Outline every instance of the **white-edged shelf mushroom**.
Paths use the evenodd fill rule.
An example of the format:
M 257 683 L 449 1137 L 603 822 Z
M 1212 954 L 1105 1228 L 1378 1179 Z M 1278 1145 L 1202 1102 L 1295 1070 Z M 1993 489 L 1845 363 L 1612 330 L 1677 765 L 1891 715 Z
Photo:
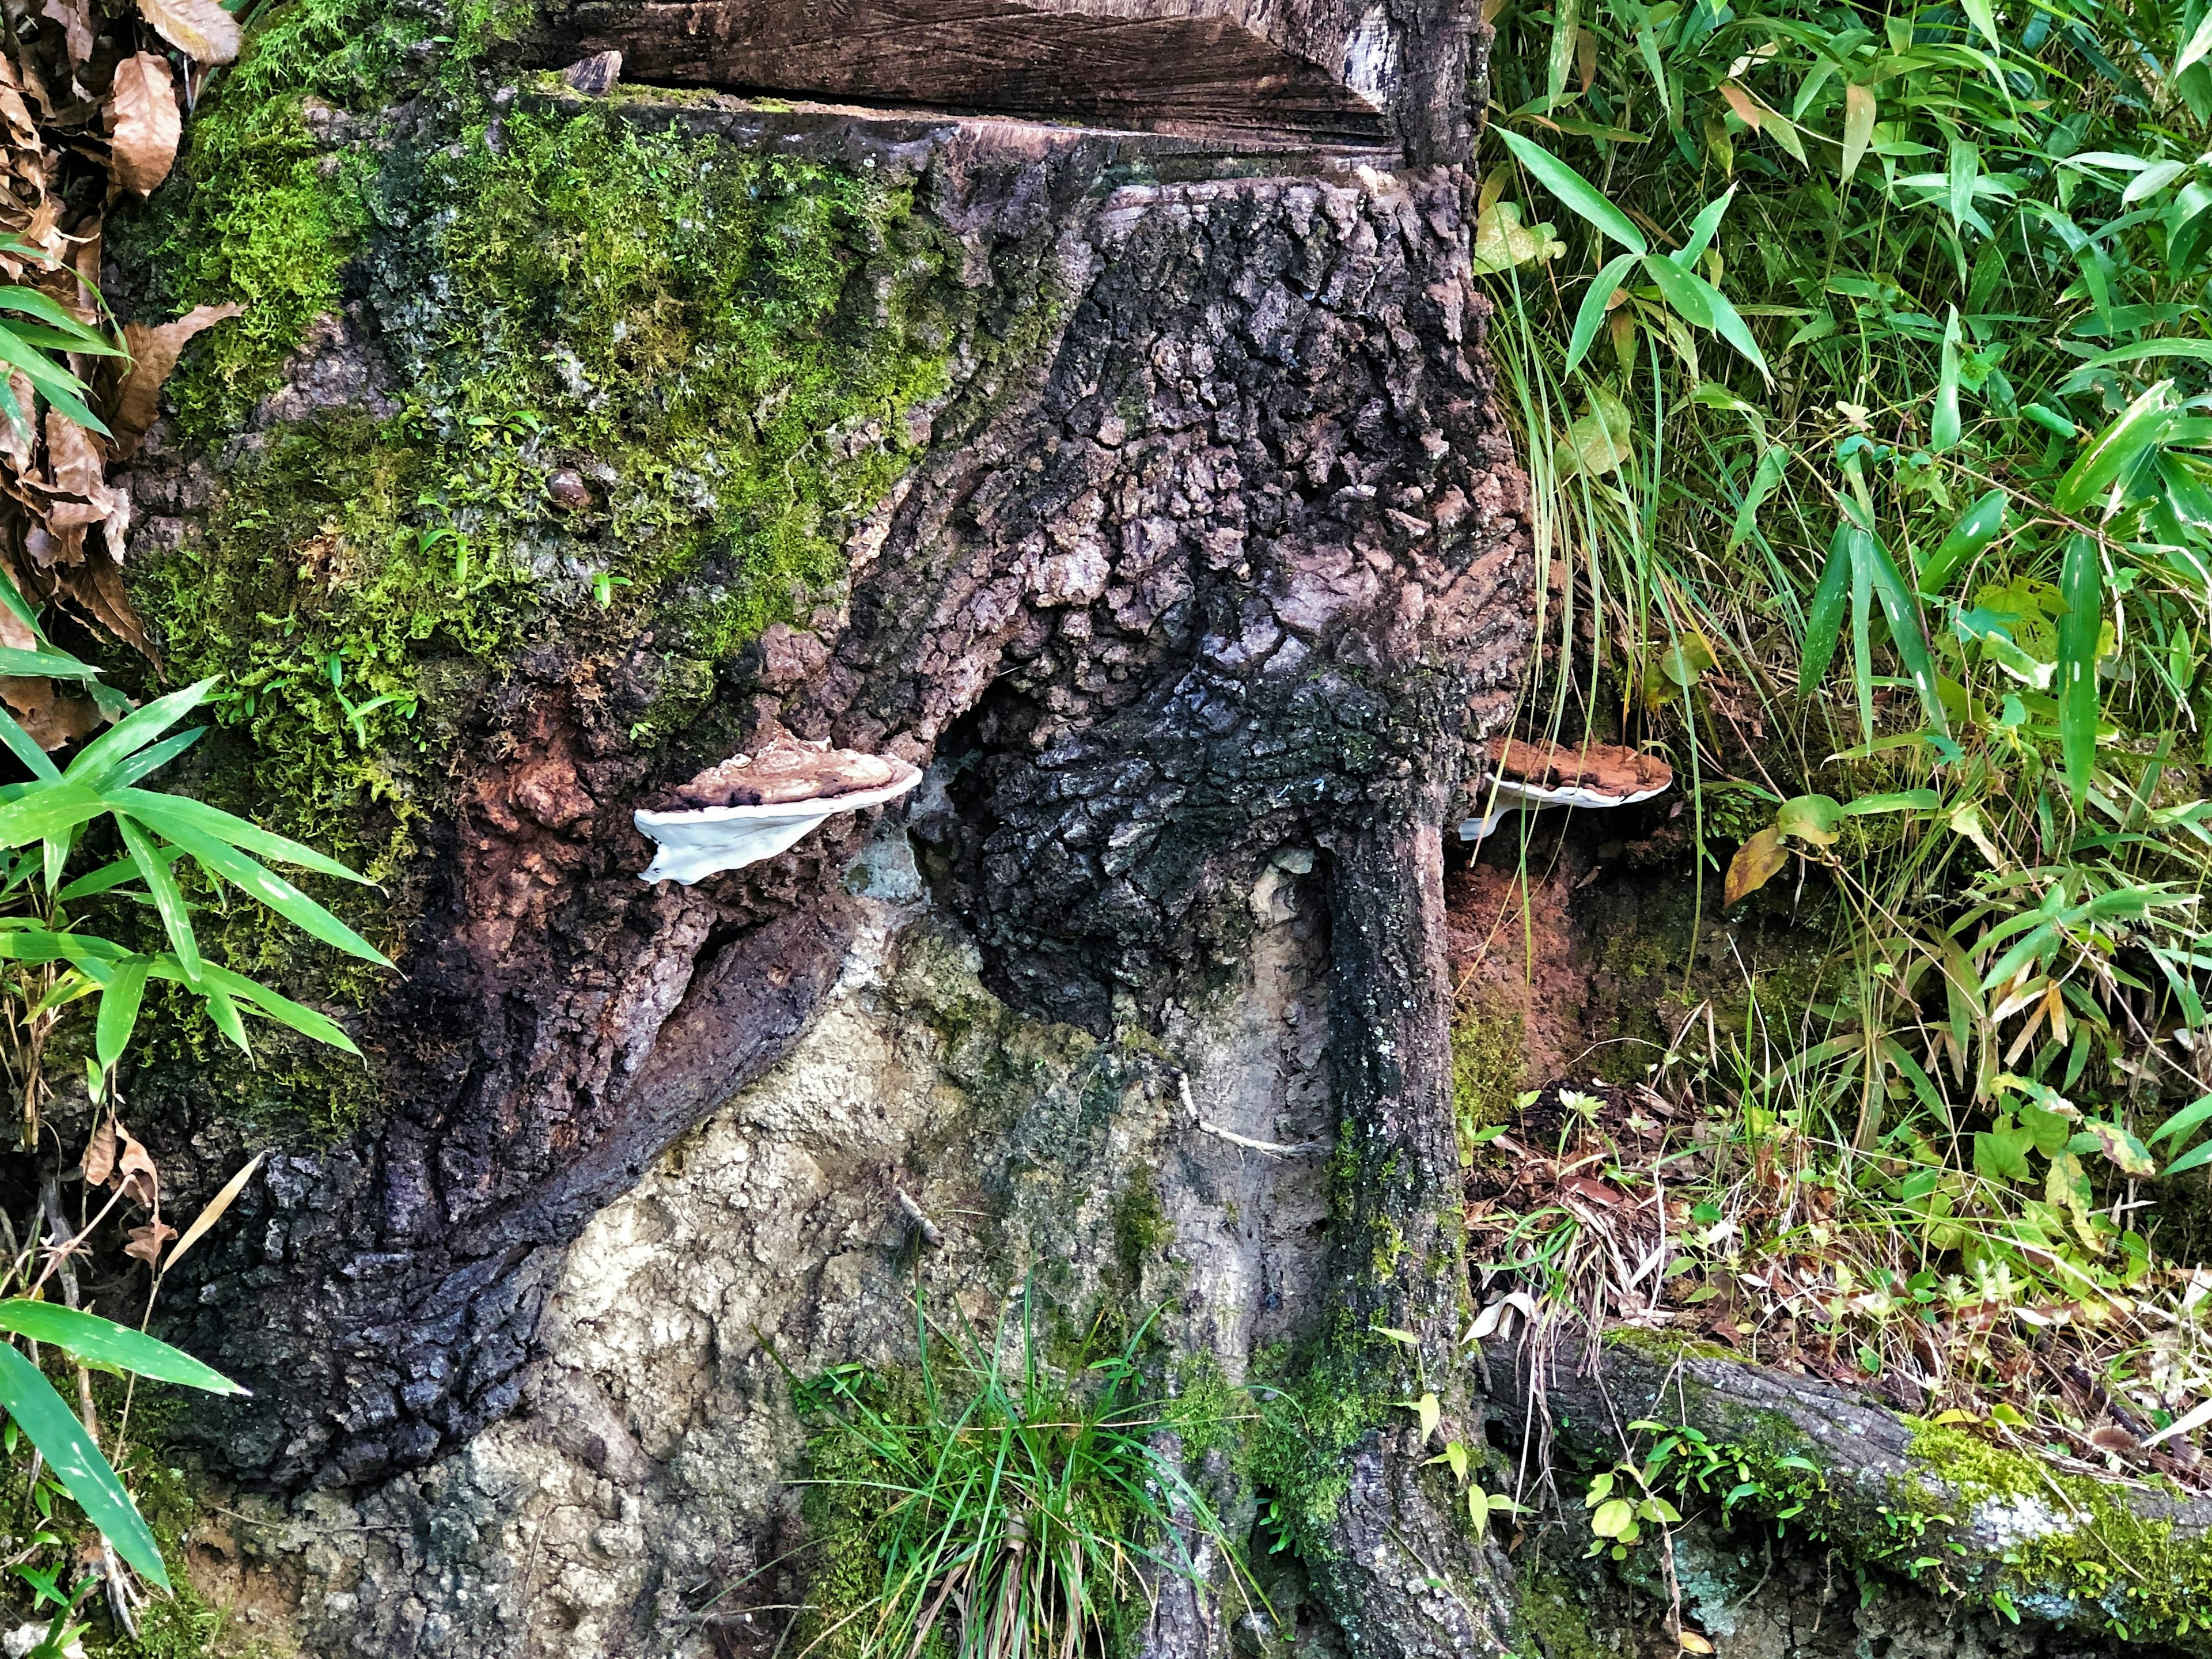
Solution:
M 1491 744 L 1492 774 L 1474 792 L 1488 810 L 1462 821 L 1459 830 L 1462 841 L 1476 843 L 1493 833 L 1509 813 L 1537 811 L 1547 806 L 1611 808 L 1647 800 L 1664 792 L 1673 782 L 1672 769 L 1663 758 L 1615 745 L 1588 744 L 1576 748 L 1548 743 L 1535 744 L 1504 737 Z
M 672 879 L 689 885 L 720 871 L 736 869 L 777 855 L 832 817 L 886 804 L 914 788 L 923 774 L 905 760 L 841 750 L 781 736 L 751 755 L 738 755 L 698 775 L 673 791 L 678 805 L 661 810 L 637 810 L 633 817 L 639 830 L 658 844 L 659 852 L 640 878 L 649 883 Z

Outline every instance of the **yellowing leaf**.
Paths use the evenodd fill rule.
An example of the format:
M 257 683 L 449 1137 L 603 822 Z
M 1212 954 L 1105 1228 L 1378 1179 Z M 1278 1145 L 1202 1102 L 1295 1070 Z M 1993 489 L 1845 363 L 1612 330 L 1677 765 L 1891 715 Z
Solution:
M 1425 1443 L 1433 1433 L 1440 1422 L 1441 1410 L 1437 1396 L 1432 1391 L 1424 1394 L 1415 1404 L 1415 1409 L 1419 1420 L 1422 1439 Z
M 1618 1538 L 1629 1529 L 1634 1520 L 1633 1506 L 1625 1499 L 1613 1498 L 1600 1505 L 1591 1517 L 1592 1530 L 1598 1537 L 1609 1539 Z
M 115 178 L 126 188 L 143 196 L 149 194 L 167 175 L 176 155 L 180 133 L 180 120 L 169 63 L 157 54 L 142 52 L 118 64 L 107 104 Z
M 239 55 L 241 33 L 234 18 L 215 0 L 138 0 L 141 15 L 164 39 L 201 64 L 210 65 L 230 63 Z
M 1712 1655 L 1715 1651 L 1713 1644 L 1701 1634 L 1685 1629 L 1679 1633 L 1678 1639 L 1681 1650 L 1686 1652 L 1700 1655 Z
M 2082 1124 L 2082 1133 L 2094 1138 L 2099 1150 L 2114 1164 L 2130 1176 L 2146 1176 L 2157 1173 L 2155 1162 L 2137 1138 L 2116 1124 L 2089 1119 Z
M 1866 156 L 1867 146 L 1874 142 L 1874 88 L 1853 86 L 1844 88 L 1844 148 L 1843 181 L 1847 185 Z
M 1763 112 L 1761 107 L 1745 89 L 1732 81 L 1723 81 L 1719 88 L 1730 109 L 1745 125 L 1754 131 L 1760 130 Z
M 1606 388 L 1593 389 L 1589 412 L 1569 426 L 1557 455 L 1557 467 L 1562 478 L 1581 472 L 1599 477 L 1615 471 L 1631 458 L 1631 416 L 1620 398 Z
M 1723 907 L 1731 907 L 1763 886 L 1787 864 L 1790 855 L 1781 843 L 1781 831 L 1774 825 L 1759 830 L 1742 845 L 1732 859 L 1726 875 Z
M 1530 263 L 1540 264 L 1561 257 L 1568 251 L 1565 243 L 1556 239 L 1551 223 L 1528 228 L 1522 224 L 1522 206 L 1515 202 L 1499 200 L 1478 218 L 1471 252 L 1472 270 L 1477 274 L 1498 274 Z

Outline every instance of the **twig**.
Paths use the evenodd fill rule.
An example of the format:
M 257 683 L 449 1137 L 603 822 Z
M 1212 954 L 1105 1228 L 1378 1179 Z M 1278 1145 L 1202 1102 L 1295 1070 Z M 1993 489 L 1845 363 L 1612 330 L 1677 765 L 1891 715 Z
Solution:
M 942 1248 L 945 1243 L 944 1235 L 940 1228 L 930 1219 L 916 1200 L 902 1188 L 896 1188 L 894 1195 L 898 1206 L 908 1220 L 927 1245 L 933 1249 Z
M 1328 1149 L 1328 1144 L 1321 1141 L 1310 1141 L 1293 1144 L 1285 1144 L 1266 1141 L 1245 1136 L 1201 1118 L 1195 1124 L 1199 1130 L 1247 1150 L 1275 1156 L 1310 1156 L 1325 1153 Z

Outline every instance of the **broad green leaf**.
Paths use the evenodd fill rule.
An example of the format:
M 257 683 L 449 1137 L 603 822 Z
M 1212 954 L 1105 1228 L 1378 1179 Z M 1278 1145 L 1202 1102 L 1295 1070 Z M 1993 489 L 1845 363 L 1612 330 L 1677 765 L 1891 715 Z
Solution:
M 21 1298 L 0 1299 L 0 1329 L 60 1347 L 81 1361 L 221 1395 L 246 1395 L 248 1391 L 194 1358 L 143 1333 L 100 1316 L 59 1304 Z
M 85 681 L 96 678 L 100 671 L 64 653 L 0 646 L 0 674 L 31 678 L 40 677 L 69 681 Z
M 2157 441 L 2168 418 L 2166 398 L 2172 381 L 2162 380 L 2150 386 L 2088 444 L 2057 485 L 2051 500 L 2060 512 L 2075 515 L 2104 494 L 2113 482 L 2130 469 Z
M 21 285 L 0 288 L 0 310 L 34 317 L 70 338 L 70 349 L 91 355 L 120 357 L 128 355 L 105 337 L 79 319 L 50 295 L 39 289 Z
M 1568 426 L 1554 462 L 1561 477 L 1578 474 L 1601 477 L 1617 470 L 1632 457 L 1632 418 L 1626 406 L 1604 385 L 1593 385 L 1588 411 Z
M 169 838 L 211 873 L 216 874 L 317 939 L 357 957 L 384 966 L 391 966 L 388 959 L 336 916 L 286 881 L 227 843 L 180 823 L 161 826 Z
M 1579 23 L 1580 0 L 1556 0 L 1547 70 L 1547 110 L 1555 108 L 1562 100 L 1574 58 L 1576 37 Z
M 1807 794 L 1789 799 L 1778 810 L 1774 827 L 1778 835 L 1802 840 L 1824 848 L 1832 845 L 1838 839 L 1843 809 L 1838 802 L 1826 794 Z
M 1604 323 L 1612 298 L 1638 258 L 1632 252 L 1616 256 L 1598 272 L 1577 313 L 1562 375 L 1571 374 L 1586 355 Z
M 368 878 L 313 849 L 190 797 L 125 787 L 112 791 L 112 799 L 139 820 L 174 841 L 176 830 L 196 831 L 249 853 L 364 885 L 374 885 Z
M 2066 607 L 2058 622 L 2057 669 L 2060 738 L 2064 772 L 2076 811 L 2084 805 L 2094 767 L 2099 709 L 2096 655 L 2103 628 L 2101 558 L 2093 539 L 2078 534 L 2069 538 L 2063 555 L 2059 586 Z
M 207 727 L 196 727 L 172 736 L 129 758 L 115 767 L 101 787 L 109 789 L 128 787 L 160 769 L 191 747 L 206 733 Z
M 125 1562 L 149 1581 L 165 1589 L 171 1586 L 157 1544 L 114 1472 L 74 1414 L 34 1364 L 10 1344 L 0 1343 L 0 1403 L 42 1455 L 63 1486 Z
M 1973 26 L 1989 42 L 1993 50 L 2002 51 L 2002 45 L 1990 0 L 1962 0 L 1963 8 Z
M 1855 83 L 1846 88 L 1841 163 L 1838 180 L 1847 184 L 1859 167 L 1871 140 L 1876 118 L 1877 102 L 1872 88 Z
M 144 704 L 91 743 L 72 760 L 64 775 L 73 781 L 96 787 L 105 783 L 110 772 L 125 759 L 151 743 L 203 701 L 216 682 L 210 678 Z
M 1978 145 L 1962 139 L 1954 139 L 1949 145 L 1949 164 L 1946 178 L 1948 209 L 1954 228 L 1962 227 L 1973 215 L 1972 204 L 1975 193 L 1975 184 L 1980 174 L 1980 153 Z
M 1710 245 L 1727 210 L 1735 196 L 1737 186 L 1731 185 L 1729 189 L 1705 206 L 1696 217 L 1683 247 L 1667 257 L 1684 270 L 1694 270 L 1697 262 Z
M 2170 159 L 2154 163 L 2132 179 L 2122 193 L 2121 203 L 2124 207 L 2132 206 L 2164 188 L 2187 170 L 2187 163 Z
M 1592 1532 L 1601 1538 L 1618 1538 L 1628 1530 L 1634 1519 L 1633 1506 L 1626 1499 L 1612 1498 L 1601 1504 L 1593 1514 L 1591 1520 Z
M 1693 326 L 1711 330 L 1715 319 L 1706 298 L 1711 289 L 1664 255 L 1646 255 L 1643 261 L 1644 269 L 1674 311 Z
M 1961 420 L 1959 403 L 1961 327 L 1956 305 L 1950 307 L 1940 355 L 1939 379 L 1930 431 L 1930 448 L 1938 454 L 1956 447 L 1961 437 Z
M 102 990 L 95 1028 L 95 1056 L 103 1073 L 114 1066 L 125 1053 L 137 1023 L 150 962 L 143 957 L 135 956 L 114 965 L 112 977 Z
M 211 963 L 203 965 L 204 979 L 224 990 L 228 995 L 311 1039 L 356 1055 L 361 1052 L 343 1030 L 330 1018 L 246 977 Z
M 1954 574 L 1981 553 L 2002 529 L 2007 492 L 2000 488 L 1989 491 L 1967 508 L 1921 568 L 1918 583 L 1920 592 L 1933 596 L 1942 593 Z
M 1929 722 L 1938 732 L 1948 733 L 1948 714 L 1942 700 L 1917 596 L 1906 583 L 1877 538 L 1853 526 L 1850 539 L 1853 562 L 1866 573 L 1867 582 L 1882 607 L 1893 647 L 1918 691 Z
M 1638 255 L 1648 252 L 1648 241 L 1628 217 L 1560 159 L 1533 142 L 1500 125 L 1491 129 L 1518 161 L 1566 207 Z
M 242 1053 L 250 1056 L 252 1053 L 250 1042 L 236 1005 L 226 991 L 205 979 L 203 975 L 202 981 L 197 988 L 212 1021 L 222 1036 Z

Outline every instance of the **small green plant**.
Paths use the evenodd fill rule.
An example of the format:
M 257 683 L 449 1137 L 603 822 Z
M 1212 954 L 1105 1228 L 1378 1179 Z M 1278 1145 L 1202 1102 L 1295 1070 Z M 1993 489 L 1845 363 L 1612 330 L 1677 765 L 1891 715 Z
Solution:
M 1215 1512 L 1183 1472 L 1179 1456 L 1194 1441 L 1219 1433 L 1219 1421 L 1150 1385 L 1139 1357 L 1150 1320 L 1115 1349 L 1093 1356 L 1097 1328 L 1062 1369 L 1042 1352 L 1027 1290 L 987 1339 L 962 1322 L 948 1331 L 916 1300 L 917 1361 L 911 1376 L 891 1382 L 859 1366 L 840 1366 L 793 1387 L 809 1431 L 817 1526 L 830 1545 L 816 1595 L 820 1622 L 808 1646 L 855 1658 L 1008 1659 L 1122 1653 L 1137 1629 L 1135 1615 L 1166 1576 L 1206 1583 L 1213 1557 L 1250 1607 L 1267 1607 Z

